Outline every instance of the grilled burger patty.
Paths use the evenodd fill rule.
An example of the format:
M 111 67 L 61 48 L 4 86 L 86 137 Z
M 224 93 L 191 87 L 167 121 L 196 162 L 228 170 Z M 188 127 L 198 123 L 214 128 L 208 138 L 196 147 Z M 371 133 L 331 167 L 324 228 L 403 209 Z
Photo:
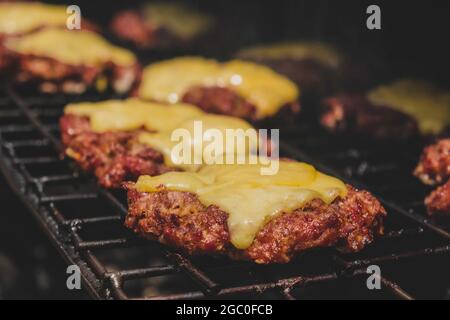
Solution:
M 432 145 L 425 148 L 421 156 L 421 158 L 414 172 L 415 175 L 424 183 L 429 185 L 433 185 L 445 183 L 450 177 L 450 138 L 446 139 L 441 139 L 436 143 Z
M 427 196 L 425 200 L 425 204 L 427 208 L 427 211 L 430 216 L 445 217 L 450 217 L 450 179 L 449 181 L 432 192 Z
M 342 56 L 338 50 L 323 43 L 311 42 L 288 42 L 286 43 L 277 43 L 247 48 L 240 51 L 235 55 L 240 59 L 251 61 L 268 66 L 277 72 L 287 77 L 296 83 L 303 92 L 310 94 L 323 94 L 329 92 L 336 84 L 337 76 L 339 68 L 342 62 Z
M 264 66 L 249 62 L 234 60 L 226 62 L 219 62 L 215 60 L 201 57 L 180 57 L 150 64 L 144 68 L 141 82 L 134 95 L 142 99 L 167 103 L 183 102 L 195 105 L 207 112 L 237 117 L 253 121 L 272 118 L 289 111 L 290 117 L 300 111 L 298 101 L 299 91 L 295 84 L 287 78 Z
M 8 38 L 1 47 L 0 57 L 8 57 L 8 65 L 13 65 L 11 72 L 16 82 L 31 85 L 38 88 L 41 92 L 50 93 L 61 92 L 71 94 L 82 93 L 90 89 L 95 89 L 102 91 L 109 87 L 116 92 L 122 94 L 129 91 L 139 82 L 141 69 L 133 54 L 125 50 L 111 45 L 100 36 L 90 31 L 71 31 L 56 29 L 43 29 L 24 36 Z
M 321 118 L 321 122 L 324 127 L 333 132 L 346 132 L 354 134 L 362 134 L 379 139 L 390 139 L 403 140 L 407 138 L 425 136 L 438 136 L 444 134 L 450 127 L 450 101 L 448 92 L 422 81 L 411 79 L 402 79 L 377 87 L 365 93 L 353 94 L 343 94 L 324 100 L 324 108 Z
M 45 4 L 36 2 L 24 2 L 12 3 L 14 1 L 5 1 L 10 3 L 0 3 L 0 71 L 12 71 L 13 67 L 17 67 L 17 62 L 13 55 L 2 43 L 9 38 L 17 38 L 48 28 L 55 28 L 66 29 L 67 15 L 66 6 Z M 84 18 L 81 21 L 81 29 L 99 32 L 99 27 L 95 24 Z M 5 75 L 10 76 L 9 72 Z
M 130 42 L 137 47 L 144 49 L 177 46 L 175 47 L 182 46 L 185 42 L 184 40 L 171 33 L 163 27 L 156 28 L 146 23 L 138 10 L 127 10 L 122 12 L 121 12 L 113 18 L 110 28 L 113 33 L 120 39 Z
M 331 98 L 325 99 L 323 104 L 324 108 L 320 120 L 322 126 L 332 132 L 337 133 L 341 132 L 366 135 L 380 140 L 387 139 L 405 139 L 419 135 L 418 125 L 415 119 L 406 114 L 393 109 L 387 106 L 374 106 L 363 94 L 344 94 Z
M 118 188 L 123 181 L 134 180 L 141 175 L 158 175 L 167 171 L 188 170 L 196 170 L 199 165 L 192 162 L 186 162 L 182 159 L 183 155 L 172 154 L 172 149 L 177 147 L 177 142 L 171 138 L 175 129 L 185 130 L 190 133 L 189 143 L 200 148 L 202 159 L 205 155 L 204 151 L 209 144 L 201 142 L 196 138 L 196 121 L 200 121 L 205 128 L 212 128 L 222 131 L 224 135 L 227 129 L 239 129 L 236 139 L 240 137 L 246 139 L 246 131 L 253 127 L 242 119 L 219 115 L 211 115 L 192 105 L 186 104 L 177 104 L 171 105 L 148 102 L 134 98 L 124 100 L 108 100 L 100 102 L 91 102 L 70 104 L 65 107 L 65 114 L 60 120 L 61 135 L 67 156 L 75 159 L 84 170 L 95 172 L 101 185 L 110 188 Z M 246 146 L 241 146 L 250 150 L 259 147 L 255 137 L 246 140 Z M 231 147 L 238 151 L 238 142 Z
M 212 18 L 204 14 L 197 12 L 186 6 L 180 3 L 157 3 L 147 3 L 137 10 L 126 10 L 118 13 L 113 19 L 110 26 L 111 31 L 119 38 L 131 42 L 136 46 L 143 49 L 156 48 L 182 47 L 194 41 L 210 29 L 212 22 Z
M 77 66 L 67 64 L 52 58 L 29 55 L 24 55 L 12 53 L 10 56 L 14 60 L 18 70 L 16 77 L 16 82 L 36 85 L 41 92 L 46 93 L 53 93 L 60 92 L 68 94 L 82 93 L 90 89 L 95 88 L 97 79 L 106 76 L 105 80 L 105 84 L 111 86 L 113 90 L 119 93 L 123 93 L 129 91 L 138 78 L 140 73 L 140 66 L 136 64 L 131 67 L 125 67 L 116 65 L 110 62 L 106 63 L 102 66 L 89 66 L 85 65 Z
M 442 185 L 428 195 L 425 200 L 425 205 L 430 216 L 450 216 L 450 139 L 441 139 L 436 143 L 425 148 L 421 156 L 420 161 L 415 170 L 414 173 L 424 184 L 433 185 Z
M 383 230 L 382 220 L 386 212 L 377 199 L 366 191 L 360 191 L 348 185 L 347 197 L 337 199 L 328 206 L 319 199 L 312 200 L 304 207 L 289 213 L 283 213 L 269 221 L 257 234 L 251 246 L 244 250 L 236 249 L 230 242 L 230 235 L 227 224 L 228 214 L 215 205 L 204 206 L 195 194 L 187 192 L 163 190 L 151 193 L 137 192 L 134 183 L 127 183 L 129 211 L 125 221 L 126 226 L 147 239 L 156 240 L 183 250 L 190 254 L 224 254 L 236 259 L 252 260 L 257 263 L 286 263 L 296 254 L 305 250 L 318 247 L 339 246 L 351 251 L 359 251 L 373 240 L 374 236 L 382 234 Z
M 62 140 L 65 150 L 83 169 L 94 173 L 101 185 L 107 188 L 119 188 L 124 181 L 137 179 L 140 175 L 146 174 L 151 175 L 157 175 L 174 169 L 164 165 L 164 156 L 159 152 L 146 145 L 142 145 L 137 141 L 137 137 L 140 131 L 136 130 L 128 132 L 115 132 L 97 133 L 90 130 L 89 118 L 66 113 L 60 120 L 60 124 Z

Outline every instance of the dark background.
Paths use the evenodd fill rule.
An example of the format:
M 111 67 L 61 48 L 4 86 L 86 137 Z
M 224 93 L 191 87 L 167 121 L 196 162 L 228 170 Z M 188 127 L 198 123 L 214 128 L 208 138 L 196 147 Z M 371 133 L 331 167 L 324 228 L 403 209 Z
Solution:
M 407 1 L 403 0 L 383 1 L 347 0 L 343 1 L 321 0 L 310 1 L 294 0 L 243 0 L 239 1 L 219 0 L 190 0 L 185 2 L 214 14 L 219 20 L 218 31 L 210 45 L 212 51 L 216 55 L 227 57 L 241 47 L 259 43 L 286 40 L 306 39 L 321 40 L 332 43 L 345 50 L 347 54 L 358 59 L 367 59 L 367 63 L 376 63 L 384 70 L 383 77 L 415 76 L 436 81 L 446 86 L 450 83 L 449 79 L 450 61 L 450 47 L 448 39 L 450 35 L 450 6 L 448 1 L 439 0 L 429 1 Z M 112 13 L 124 7 L 138 6 L 141 1 L 94 1 L 72 1 L 80 6 L 83 14 L 87 17 L 92 16 L 106 24 Z M 366 25 L 366 9 L 372 3 L 381 7 L 382 30 L 367 30 Z

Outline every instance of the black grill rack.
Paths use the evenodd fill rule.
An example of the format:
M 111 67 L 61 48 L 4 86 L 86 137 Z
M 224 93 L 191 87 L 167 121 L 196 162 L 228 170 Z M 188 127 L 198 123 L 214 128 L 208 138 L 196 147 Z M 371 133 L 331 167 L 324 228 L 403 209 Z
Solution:
M 8 182 L 29 208 L 69 264 L 76 264 L 82 272 L 83 286 L 94 298 L 111 299 L 192 299 L 207 298 L 294 299 L 317 298 L 383 298 L 404 299 L 449 297 L 450 279 L 448 271 L 450 259 L 450 235 L 449 228 L 427 220 L 422 203 L 426 190 L 410 176 L 409 171 L 417 156 L 409 158 L 391 150 L 393 154 L 372 145 L 368 146 L 349 139 L 338 139 L 332 142 L 326 134 L 306 123 L 283 127 L 281 149 L 283 155 L 313 163 L 323 171 L 339 176 L 356 186 L 361 186 L 354 178 L 366 182 L 382 201 L 388 212 L 385 235 L 360 253 L 347 253 L 334 248 L 319 249 L 304 253 L 287 265 L 262 266 L 247 262 L 238 262 L 219 257 L 188 257 L 158 243 L 141 240 L 122 226 L 126 205 L 124 191 L 107 191 L 97 186 L 93 178 L 82 173 L 71 161 L 61 159 L 58 123 L 63 107 L 70 100 L 63 96 L 22 96 L 8 88 L 0 102 L 0 139 L 1 149 L 0 166 Z M 367 290 L 367 265 L 380 265 L 382 290 Z M 81 100 L 98 100 L 101 96 L 77 98 Z

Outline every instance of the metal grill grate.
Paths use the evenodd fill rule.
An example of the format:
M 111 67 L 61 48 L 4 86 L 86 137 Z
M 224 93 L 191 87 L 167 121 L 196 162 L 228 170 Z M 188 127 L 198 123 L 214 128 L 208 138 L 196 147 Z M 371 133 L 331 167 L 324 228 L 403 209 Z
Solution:
M 0 99 L 1 168 L 9 183 L 29 207 L 69 264 L 77 264 L 82 271 L 85 289 L 95 298 L 116 299 L 142 298 L 159 299 L 232 298 L 277 298 L 292 299 L 315 298 L 442 298 L 448 295 L 450 280 L 448 269 L 450 258 L 450 236 L 448 228 L 433 223 L 425 218 L 422 200 L 426 190 L 410 177 L 409 166 L 418 156 L 401 155 L 393 149 L 391 154 L 386 155 L 386 150 L 345 139 L 330 143 L 330 137 L 307 124 L 283 128 L 281 151 L 287 156 L 313 163 L 322 170 L 339 176 L 357 186 L 362 186 L 352 181 L 354 177 L 364 182 L 380 197 L 389 214 L 386 224 L 386 235 L 360 253 L 349 254 L 334 248 L 320 249 L 305 253 L 286 265 L 262 266 L 215 257 L 187 257 L 160 244 L 141 240 L 121 226 L 127 205 L 122 191 L 108 191 L 98 187 L 93 179 L 82 172 L 70 161 L 60 159 L 59 135 L 57 121 L 65 104 L 69 102 L 66 97 L 22 97 L 11 90 L 5 90 L 5 98 Z M 382 272 L 382 290 L 366 290 L 366 267 L 373 264 L 380 265 Z M 96 100 L 102 97 L 84 97 L 84 99 Z

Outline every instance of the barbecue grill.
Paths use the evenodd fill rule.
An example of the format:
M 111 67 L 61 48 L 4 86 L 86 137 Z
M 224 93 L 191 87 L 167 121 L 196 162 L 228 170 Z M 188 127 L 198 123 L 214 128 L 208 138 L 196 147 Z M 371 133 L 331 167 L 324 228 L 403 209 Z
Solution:
M 82 272 L 85 287 L 93 297 L 109 299 L 142 298 L 146 287 L 153 288 L 151 299 L 169 299 L 225 297 L 230 298 L 287 298 L 322 297 L 324 292 L 331 297 L 355 296 L 406 298 L 444 297 L 450 280 L 446 268 L 450 260 L 450 232 L 447 228 L 426 219 L 421 199 L 425 191 L 408 173 L 408 166 L 402 173 L 395 156 L 385 163 L 378 153 L 382 151 L 371 146 L 369 150 L 357 145 L 349 145 L 349 140 L 345 139 L 346 145 L 337 146 L 337 150 L 321 151 L 319 155 L 312 153 L 320 143 L 328 145 L 326 133 L 316 132 L 310 142 L 306 136 L 299 144 L 282 134 L 281 153 L 299 160 L 315 163 L 321 170 L 339 176 L 359 187 L 364 186 L 353 181 L 354 176 L 368 183 L 368 188 L 376 193 L 389 213 L 386 223 L 386 234 L 373 245 L 360 253 L 350 254 L 332 248 L 306 253 L 287 265 L 275 266 L 258 266 L 244 262 L 234 262 L 223 258 L 197 257 L 189 258 L 162 245 L 141 240 L 121 227 L 126 211 L 126 205 L 123 192 L 113 192 L 97 187 L 94 180 L 83 173 L 69 160 L 61 160 L 57 121 L 65 104 L 69 102 L 68 97 L 25 97 L 8 88 L 1 103 L 0 123 L 2 155 L 1 168 L 9 183 L 29 207 L 68 262 L 79 266 Z M 370 291 L 365 288 L 366 268 L 374 264 L 380 266 L 382 271 L 382 291 Z M 295 137 L 317 129 L 298 125 L 283 131 L 289 136 Z M 386 186 L 383 176 L 389 176 L 394 169 L 397 179 Z M 329 168 L 327 163 L 343 163 L 343 167 Z M 89 97 L 96 100 L 102 97 Z
M 91 93 L 80 97 L 69 97 L 61 95 L 41 95 L 7 85 L 0 94 L 0 168 L 9 184 L 20 197 L 67 262 L 80 268 L 84 289 L 95 299 L 164 299 L 168 300 L 212 298 L 247 299 L 366 298 L 418 299 L 425 298 L 449 298 L 450 282 L 450 225 L 428 219 L 423 204 L 423 199 L 429 190 L 416 181 L 411 172 L 419 156 L 420 148 L 415 145 L 403 146 L 369 144 L 355 137 L 332 137 L 306 119 L 297 123 L 272 125 L 281 129 L 280 155 L 315 164 L 321 171 L 334 175 L 355 186 L 372 191 L 381 201 L 389 213 L 385 223 L 385 235 L 360 253 L 348 253 L 335 248 L 318 249 L 304 253 L 288 264 L 263 266 L 219 257 L 189 257 L 158 243 L 141 240 L 122 226 L 127 209 L 124 191 L 108 191 L 97 186 L 93 178 L 79 170 L 73 162 L 61 157 L 58 122 L 66 103 L 77 101 L 98 101 L 112 96 Z M 381 290 L 368 290 L 366 286 L 367 268 L 370 264 L 381 267 Z

